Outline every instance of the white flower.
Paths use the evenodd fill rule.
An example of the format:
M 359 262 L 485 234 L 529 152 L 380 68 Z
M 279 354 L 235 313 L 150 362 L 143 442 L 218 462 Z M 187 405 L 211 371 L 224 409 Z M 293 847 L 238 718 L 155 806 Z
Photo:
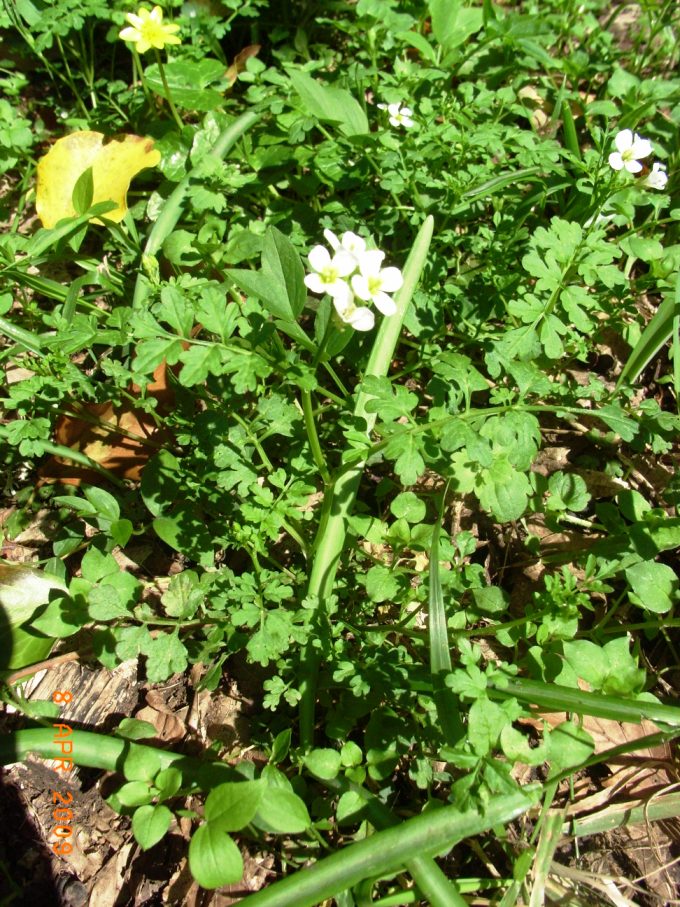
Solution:
M 374 327 L 375 317 L 372 311 L 368 308 L 364 306 L 356 306 L 351 292 L 348 299 L 333 298 L 334 306 L 341 320 L 357 330 L 364 331 L 369 331 Z
M 359 266 L 360 273 L 352 276 L 351 281 L 352 290 L 361 300 L 373 302 L 383 315 L 388 316 L 393 315 L 396 311 L 396 305 L 393 299 L 387 294 L 397 291 L 403 285 L 403 278 L 400 270 L 395 267 L 381 268 L 385 253 L 378 250 L 370 250 L 362 253 L 360 257 Z
M 308 257 L 309 263 L 314 272 L 305 276 L 304 283 L 312 292 L 321 294 L 326 293 L 341 300 L 351 300 L 352 292 L 345 278 L 349 276 L 356 268 L 356 262 L 354 256 L 344 250 L 340 250 L 331 258 L 330 254 L 324 246 L 316 245 L 310 252 Z
M 668 182 L 668 178 L 665 165 L 656 161 L 653 165 L 652 170 L 648 175 L 642 184 L 647 187 L 658 190 L 664 190 Z
M 399 103 L 395 103 L 387 105 L 379 103 L 378 108 L 388 111 L 390 124 L 395 127 L 401 127 L 410 128 L 415 124 L 412 118 L 413 112 L 408 106 L 403 106 Z
M 609 164 L 613 169 L 618 171 L 624 169 L 631 173 L 639 173 L 642 169 L 642 164 L 638 161 L 652 153 L 652 145 L 650 141 L 642 138 L 628 129 L 624 129 L 615 136 L 614 143 L 617 150 L 609 155 Z
M 352 255 L 355 261 L 357 267 L 362 253 L 366 251 L 366 241 L 361 237 L 350 231 L 343 232 L 341 239 L 329 229 L 324 229 L 324 236 L 333 250 L 336 252 L 343 251 Z

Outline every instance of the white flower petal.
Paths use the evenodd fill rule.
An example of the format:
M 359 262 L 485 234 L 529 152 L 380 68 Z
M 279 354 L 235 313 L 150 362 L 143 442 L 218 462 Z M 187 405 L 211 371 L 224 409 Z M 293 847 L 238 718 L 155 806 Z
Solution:
M 340 240 L 338 239 L 337 235 L 328 229 L 324 229 L 323 234 L 329 244 L 334 251 L 337 251 L 341 244 Z
M 313 273 L 305 276 L 304 281 L 305 285 L 314 293 L 323 294 L 326 292 L 326 284 L 322 281 L 321 276 L 317 273 Z
M 398 116 L 401 110 L 401 107 L 400 103 L 392 103 L 387 106 L 388 113 L 392 116 Z
M 339 307 L 346 308 L 353 304 L 353 294 L 349 285 L 344 280 L 336 280 L 334 283 L 325 285 L 325 290 L 332 298 L 339 312 Z
M 343 249 L 356 256 L 364 252 L 366 248 L 366 241 L 358 235 L 350 231 L 347 231 L 342 234 L 341 241 Z
M 379 275 L 382 262 L 386 254 L 379 250 L 365 250 L 359 257 L 359 267 L 362 275 L 366 277 L 371 276 Z
M 361 331 L 369 331 L 374 327 L 375 321 L 375 317 L 372 311 L 366 307 L 355 307 L 349 317 L 348 322 L 354 329 Z
M 612 152 L 609 156 L 609 164 L 613 169 L 618 171 L 622 169 L 624 165 L 624 163 L 621 152 Z
M 354 293 L 361 299 L 365 301 L 371 301 L 371 293 L 368 284 L 368 278 L 362 274 L 357 274 L 351 277 L 351 286 Z
M 644 158 L 651 154 L 653 149 L 650 141 L 642 138 L 636 134 L 634 137 L 631 148 L 631 154 L 633 158 L 638 159 Z
M 356 269 L 357 263 L 355 256 L 341 246 L 332 259 L 331 265 L 337 272 L 340 277 L 345 277 L 350 275 Z
M 403 284 L 403 277 L 401 271 L 395 267 L 387 267 L 380 272 L 381 284 L 381 288 L 388 293 L 393 293 L 400 289 Z
M 631 173 L 639 173 L 642 169 L 642 165 L 639 161 L 635 160 L 629 160 L 631 161 L 626 161 L 624 165 L 626 170 Z
M 617 150 L 622 154 L 632 148 L 633 141 L 633 134 L 631 129 L 625 129 L 616 134 L 614 139 L 614 143 Z
M 667 186 L 668 178 L 665 165 L 659 162 L 655 162 L 651 171 L 648 175 L 644 182 L 644 185 L 650 188 L 662 191 Z
M 331 264 L 331 257 L 329 252 L 324 246 L 318 245 L 312 248 L 308 256 L 308 260 L 310 265 L 314 271 L 321 272 Z
M 395 314 L 397 307 L 392 297 L 383 292 L 378 292 L 373 295 L 373 301 L 376 306 L 383 315 L 388 317 Z

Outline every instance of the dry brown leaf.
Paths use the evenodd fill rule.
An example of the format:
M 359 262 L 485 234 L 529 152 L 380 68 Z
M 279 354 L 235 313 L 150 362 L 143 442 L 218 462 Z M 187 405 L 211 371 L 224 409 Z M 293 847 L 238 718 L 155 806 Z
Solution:
M 248 59 L 257 56 L 261 48 L 260 44 L 254 44 L 246 47 L 236 54 L 232 63 L 226 71 L 226 76 L 230 87 L 232 86 L 241 72 L 245 70 Z
M 160 427 L 152 416 L 142 410 L 131 406 L 114 408 L 112 403 L 73 406 L 79 415 L 61 417 L 56 424 L 54 442 L 84 454 L 121 478 L 139 481 L 143 469 L 148 461 L 162 446 L 170 441 L 169 431 Z M 99 475 L 93 470 L 57 456 L 48 459 L 38 472 L 42 482 L 58 480 L 66 484 L 79 485 L 83 482 L 96 482 Z M 168 412 L 174 399 L 174 393 L 168 384 L 166 364 L 164 360 L 155 370 L 152 382 L 146 387 L 146 395 L 155 397 L 158 402 L 156 412 L 162 414 Z M 139 388 L 133 385 L 130 392 L 139 394 Z

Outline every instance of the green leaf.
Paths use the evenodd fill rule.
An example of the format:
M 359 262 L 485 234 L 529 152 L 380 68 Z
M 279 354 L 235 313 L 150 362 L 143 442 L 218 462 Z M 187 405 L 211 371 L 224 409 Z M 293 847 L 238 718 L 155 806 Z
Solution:
M 548 486 L 550 494 L 546 506 L 548 510 L 564 511 L 569 510 L 576 512 L 584 510 L 590 501 L 590 496 L 585 482 L 578 474 L 558 472 L 552 475 L 549 480 Z
M 158 792 L 159 800 L 168 799 L 174 796 L 178 791 L 182 785 L 182 774 L 180 770 L 174 767 L 170 767 L 161 771 L 154 777 L 154 786 Z
M 266 308 L 274 317 L 286 322 L 294 322 L 295 318 L 289 300 L 286 286 L 276 278 L 273 272 L 256 271 L 245 269 L 228 269 L 227 274 L 236 284 L 239 288 L 249 296 L 260 300 Z
M 31 622 L 32 627 L 49 637 L 66 638 L 76 633 L 89 621 L 87 609 L 72 599 L 66 596 L 62 596 L 51 601 L 38 617 Z
M 598 408 L 594 413 L 599 418 L 613 431 L 619 435 L 625 441 L 631 441 L 636 435 L 639 429 L 637 423 L 627 416 L 622 409 L 612 404 L 606 404 Z
M 668 612 L 677 598 L 679 585 L 678 578 L 670 566 L 653 561 L 644 561 L 630 567 L 625 570 L 626 577 L 633 591 L 628 595 L 631 601 L 649 611 L 660 614 Z
M 220 785 L 213 789 L 206 800 L 204 815 L 211 826 L 224 832 L 237 831 L 251 823 L 261 803 L 263 796 L 268 795 L 267 785 L 259 779 L 255 781 L 229 782 Z
M 91 590 L 88 596 L 88 613 L 92 620 L 101 621 L 107 621 L 131 616 L 131 612 L 122 600 L 118 590 L 115 586 L 109 583 L 102 583 Z
M 164 681 L 173 674 L 183 672 L 188 664 L 187 649 L 175 633 L 164 633 L 155 637 L 147 634 L 142 641 L 142 653 L 147 656 L 146 667 L 146 672 L 148 680 L 153 683 Z
M 140 806 L 132 816 L 132 829 L 135 839 L 140 846 L 142 850 L 148 850 L 161 840 L 169 829 L 172 818 L 172 812 L 165 805 L 148 805 Z
M 91 207 L 94 195 L 93 167 L 89 165 L 81 174 L 77 179 L 74 185 L 71 198 L 74 210 L 76 215 L 84 215 Z
M 237 846 L 229 835 L 207 823 L 198 828 L 192 837 L 189 848 L 189 864 L 192 876 L 202 888 L 213 889 L 226 885 L 235 884 L 241 879 L 244 870 L 242 858 Z
M 673 332 L 673 325 L 675 320 L 680 317 L 680 273 L 677 279 L 673 296 L 667 296 L 660 305 L 652 318 L 647 325 L 630 355 L 619 377 L 617 384 L 617 389 L 625 382 L 636 378 L 670 338 Z
M 490 512 L 501 522 L 507 522 L 519 519 L 525 511 L 531 491 L 531 486 L 526 475 L 516 470 L 505 457 L 501 457 L 488 469 L 483 470 L 478 481 L 477 494 L 484 509 Z
M 160 516 L 153 520 L 153 527 L 158 537 L 172 548 L 195 559 L 203 566 L 209 567 L 213 565 L 214 560 L 213 549 L 213 536 L 204 522 L 199 521 L 196 510 L 189 509 L 188 505 L 169 516 Z
M 483 612 L 496 615 L 501 614 L 507 610 L 509 605 L 509 596 L 505 590 L 496 586 L 490 586 L 477 589 L 473 589 L 472 592 L 476 608 Z
M 445 50 L 449 51 L 464 43 L 470 36 L 481 29 L 483 24 L 483 9 L 476 7 L 464 7 L 460 0 L 428 0 L 432 24 L 432 31 L 437 41 Z
M 287 71 L 294 89 L 300 97 L 307 111 L 321 121 L 334 123 L 345 136 L 366 135 L 369 131 L 368 120 L 362 107 L 350 93 L 344 89 L 326 86 L 314 79 L 309 74 L 289 67 Z
M 269 276 L 279 285 L 285 288 L 289 306 L 292 316 L 291 320 L 296 320 L 306 304 L 307 292 L 304 282 L 304 269 L 298 253 L 288 238 L 275 227 L 269 227 L 264 236 L 262 259 L 262 270 L 264 274 Z
M 608 671 L 608 658 L 603 648 L 588 640 L 576 640 L 574 641 L 565 641 L 563 645 L 565 661 L 574 669 L 578 677 L 588 682 L 594 690 L 601 690 Z
M 397 580 L 393 572 L 387 567 L 380 565 L 375 565 L 371 567 L 366 575 L 366 591 L 371 601 L 378 602 L 382 602 L 394 599 L 397 595 L 399 588 Z
M 261 829 L 277 834 L 295 834 L 303 832 L 312 824 L 304 802 L 296 795 L 288 790 L 269 787 L 266 791 L 260 804 L 254 819 L 254 824 Z
M 415 524 L 421 523 L 424 519 L 426 515 L 426 505 L 415 493 L 408 491 L 399 494 L 390 504 L 390 509 L 393 515 L 399 519 L 405 519 L 408 523 Z
M 168 62 L 164 66 L 166 79 L 173 100 L 178 106 L 197 111 L 210 111 L 221 107 L 224 102 L 222 94 L 207 87 L 225 76 L 225 66 L 218 60 L 207 58 L 197 60 Z M 167 92 L 157 64 L 153 64 L 145 69 L 145 78 L 148 87 L 159 96 L 167 99 Z
M 480 697 L 471 705 L 468 716 L 468 739 L 476 754 L 481 757 L 486 755 L 497 746 L 501 732 L 506 725 L 510 723 L 510 719 L 508 715 L 502 708 L 485 697 Z
M 401 482 L 405 485 L 413 485 L 425 471 L 425 463 L 420 451 L 419 441 L 412 432 L 402 431 L 392 437 L 385 448 L 385 455 L 389 458 L 395 460 L 395 470 Z
M 205 592 L 199 585 L 198 575 L 193 571 L 187 570 L 171 577 L 168 589 L 160 598 L 167 616 L 185 619 L 192 618 L 205 598 Z
M 592 754 L 594 750 L 594 743 L 590 734 L 574 722 L 568 721 L 559 725 L 552 730 L 548 739 L 549 760 L 551 765 L 549 778 L 559 774 L 564 770 L 582 765 Z
M 118 736 L 131 740 L 137 740 L 155 737 L 157 732 L 155 727 L 150 722 L 132 718 L 123 718 L 114 733 Z
M 191 387 L 197 384 L 203 384 L 209 375 L 217 376 L 224 373 L 224 349 L 216 344 L 192 344 L 188 349 L 183 351 L 179 358 L 183 364 L 179 377 L 180 384 L 185 387 Z
M 135 807 L 148 804 L 153 798 L 148 782 L 136 780 L 125 783 L 114 795 L 119 802 L 124 806 L 130 806 Z
M 161 761 L 159 753 L 150 747 L 139 747 L 137 748 L 131 748 L 125 757 L 123 764 L 123 773 L 127 781 L 143 781 L 149 783 L 152 781 L 160 769 Z
M 132 535 L 134 528 L 132 522 L 127 519 L 121 519 L 113 521 L 108 530 L 113 540 L 122 548 L 126 546 Z
M 342 794 L 338 801 L 336 809 L 336 820 L 340 825 L 357 824 L 363 819 L 367 806 L 366 800 L 357 791 L 351 790 Z
M 337 750 L 328 748 L 318 748 L 313 750 L 305 756 L 305 765 L 309 772 L 316 777 L 325 780 L 336 778 L 341 768 L 341 755 Z

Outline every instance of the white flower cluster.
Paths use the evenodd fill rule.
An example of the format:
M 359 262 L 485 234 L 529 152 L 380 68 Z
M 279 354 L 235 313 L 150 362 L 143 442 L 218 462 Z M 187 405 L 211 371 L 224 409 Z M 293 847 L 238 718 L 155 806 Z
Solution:
M 389 119 L 390 124 L 397 128 L 403 127 L 409 129 L 415 124 L 412 118 L 413 112 L 408 106 L 403 106 L 399 103 L 386 104 L 382 103 L 378 103 L 377 108 L 388 111 Z
M 614 170 L 619 171 L 624 169 L 628 172 L 635 174 L 640 172 L 643 168 L 640 160 L 650 155 L 653 149 L 650 141 L 641 137 L 629 129 L 624 129 L 615 135 L 614 142 L 616 150 L 609 155 L 609 164 Z M 656 161 L 643 183 L 646 187 L 661 190 L 665 189 L 668 179 L 665 165 Z
M 335 309 L 342 321 L 361 331 L 372 330 L 375 321 L 374 314 L 368 306 L 356 304 L 355 298 L 368 303 L 372 302 L 384 316 L 390 316 L 396 312 L 396 305 L 390 294 L 399 290 L 403 283 L 401 271 L 395 267 L 381 268 L 386 253 L 376 249 L 367 249 L 363 238 L 349 231 L 343 233 L 341 238 L 329 230 L 324 230 L 324 236 L 333 251 L 332 256 L 326 247 L 319 245 L 312 248 L 308 257 L 311 271 L 304 279 L 305 285 L 314 293 L 322 294 L 327 293 L 331 296 Z

